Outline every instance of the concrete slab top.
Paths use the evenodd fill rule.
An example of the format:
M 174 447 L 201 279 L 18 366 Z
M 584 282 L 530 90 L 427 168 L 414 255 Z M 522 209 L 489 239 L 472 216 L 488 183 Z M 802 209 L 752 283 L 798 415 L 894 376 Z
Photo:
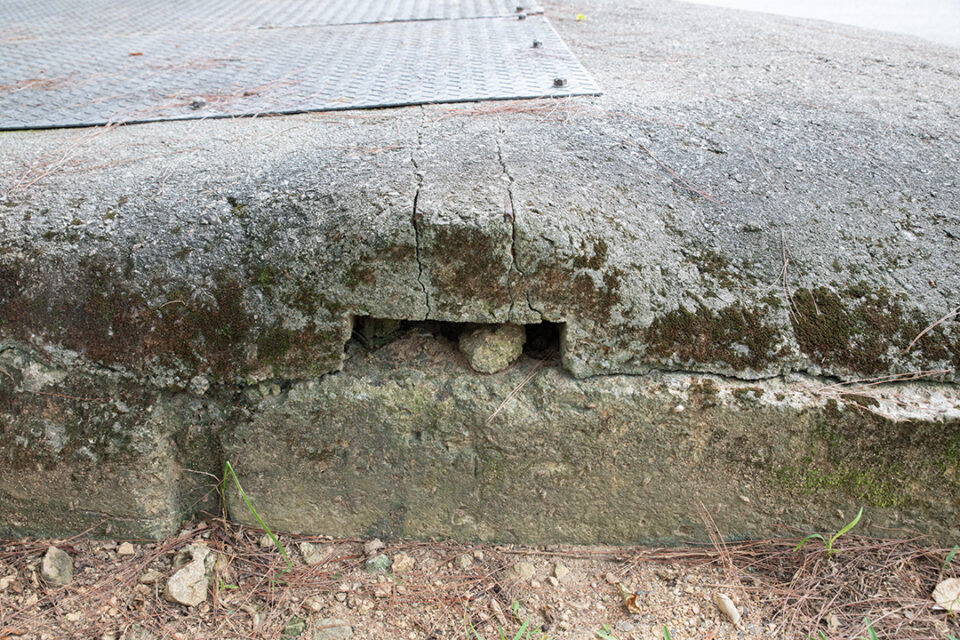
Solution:
M 0 336 L 45 346 L 54 357 L 117 370 L 165 388 L 185 388 L 199 375 L 221 382 L 308 377 L 339 369 L 355 316 L 485 323 L 559 323 L 564 367 L 576 377 L 657 370 L 702 371 L 752 380 L 796 371 L 846 380 L 903 375 L 956 381 L 960 358 L 960 328 L 949 314 L 960 302 L 960 99 L 960 52 L 913 39 L 803 20 L 656 1 L 631 5 L 595 0 L 548 5 L 545 13 L 606 93 L 603 97 L 429 106 L 382 110 L 0 134 Z

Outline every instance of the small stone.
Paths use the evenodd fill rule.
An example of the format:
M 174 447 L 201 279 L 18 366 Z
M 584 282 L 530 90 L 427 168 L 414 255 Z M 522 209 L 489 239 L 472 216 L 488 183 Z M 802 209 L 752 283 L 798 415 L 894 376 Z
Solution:
M 258 543 L 261 548 L 268 548 L 274 546 L 273 540 L 268 534 L 264 534 L 259 540 Z
M 739 498 L 742 502 L 749 504 L 751 502 L 749 497 L 748 497 L 744 495 L 740 495 Z
M 478 561 L 483 561 L 485 557 L 485 556 L 482 550 L 477 549 L 479 550 L 474 550 L 473 555 L 474 558 Z
M 833 613 L 829 613 L 826 618 L 827 627 L 829 631 L 834 632 L 838 630 L 840 626 L 840 622 L 838 616 Z
M 9 575 L 11 576 L 0 577 L 0 592 L 5 591 L 16 579 L 16 575 Z
M 476 371 L 483 373 L 494 373 L 505 369 L 522 354 L 523 346 L 526 340 L 525 330 L 523 326 L 510 324 L 486 326 L 461 334 L 459 341 L 459 348 L 466 356 L 472 368 Z
M 559 580 L 555 577 L 554 576 L 550 576 L 549 575 L 548 580 L 552 586 L 556 587 L 560 584 Z
M 604 577 L 605 581 L 609 584 L 617 584 L 619 581 L 613 573 L 607 572 Z
M 392 588 L 390 584 L 382 584 L 377 586 L 374 590 L 374 596 L 377 598 L 385 598 L 389 597 L 392 593 Z
M 148 570 L 142 574 L 139 580 L 142 584 L 148 585 L 157 583 L 162 576 L 160 573 L 154 570 Z
M 367 556 L 371 556 L 377 553 L 385 547 L 384 543 L 379 539 L 374 539 L 364 543 L 363 548 L 364 552 Z
M 315 621 L 312 626 L 312 640 L 351 640 L 353 636 L 353 630 L 347 622 L 340 619 L 326 618 Z
M 215 559 L 210 549 L 200 544 L 194 544 L 187 547 L 177 555 L 174 561 L 175 566 L 181 566 L 168 580 L 165 587 L 164 596 L 169 601 L 191 607 L 197 606 L 206 601 L 209 588 L 210 576 Z M 189 557 L 189 561 L 184 562 Z
M 402 552 L 395 555 L 392 562 L 393 573 L 397 575 L 402 575 L 412 570 L 415 565 L 415 560 L 410 556 Z
M 318 564 L 327 558 L 332 552 L 332 548 L 328 547 L 320 547 L 308 542 L 301 542 L 298 546 L 305 563 L 308 565 Z
M 564 565 L 560 563 L 556 563 L 554 567 L 553 575 L 558 581 L 563 582 L 568 578 L 571 572 L 569 568 Z
M 130 556 L 135 555 L 135 549 L 133 545 L 129 542 L 123 542 L 118 546 L 117 551 L 117 556 Z
M 365 563 L 365 570 L 370 573 L 377 573 L 390 571 L 391 565 L 391 560 L 386 554 L 379 554 L 367 559 Z
M 78 612 L 70 612 L 65 615 L 65 619 L 70 622 L 76 622 L 80 621 L 83 617 L 82 613 Z
M 101 633 L 100 640 L 117 640 L 118 636 L 116 632 L 106 632 L 102 634 Z
M 530 585 L 533 589 L 538 589 L 541 587 L 541 583 L 539 581 L 535 580 L 531 580 Z
M 932 597 L 935 602 L 933 609 L 938 610 L 944 610 L 952 613 L 956 612 L 960 612 L 960 579 L 952 578 L 943 581 L 937 584 L 933 591 Z
M 302 604 L 303 608 L 314 613 L 318 613 L 322 611 L 326 605 L 323 597 L 319 595 L 313 595 L 306 598 Z
M 49 546 L 44 556 L 42 562 L 41 575 L 45 581 L 53 585 L 62 586 L 71 582 L 73 575 L 73 561 L 69 554 L 54 546 Z
M 465 555 L 460 555 L 455 558 L 455 563 L 459 569 L 465 570 L 469 569 L 473 567 L 473 561 L 469 556 Z
M 738 625 L 740 620 L 741 615 L 731 599 L 724 594 L 718 593 L 715 594 L 713 599 L 714 603 L 717 607 L 734 625 Z
M 528 580 L 534 577 L 536 570 L 533 564 L 529 562 L 519 562 L 514 565 L 513 570 L 514 574 L 521 580 Z

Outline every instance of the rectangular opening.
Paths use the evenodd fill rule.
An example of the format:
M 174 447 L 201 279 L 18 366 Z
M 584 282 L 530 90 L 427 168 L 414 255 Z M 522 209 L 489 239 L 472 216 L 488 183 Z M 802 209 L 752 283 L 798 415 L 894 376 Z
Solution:
M 378 349 L 414 332 L 421 334 L 429 334 L 446 341 L 457 343 L 462 333 L 484 326 L 489 326 L 494 323 L 470 323 L 379 318 L 370 316 L 356 316 L 353 320 L 351 338 L 345 346 L 345 350 L 361 349 L 369 351 Z M 522 354 L 538 360 L 559 358 L 561 341 L 562 323 L 544 322 L 524 325 L 526 338 Z

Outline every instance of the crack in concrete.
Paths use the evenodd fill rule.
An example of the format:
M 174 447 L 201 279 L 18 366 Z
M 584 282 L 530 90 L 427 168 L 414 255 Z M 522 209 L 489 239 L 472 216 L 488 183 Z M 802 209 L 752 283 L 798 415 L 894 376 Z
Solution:
M 417 187 L 413 203 L 412 222 L 415 240 L 415 252 L 418 268 L 417 281 L 424 296 L 426 310 L 424 315 L 423 320 L 429 319 L 432 313 L 430 295 L 423 278 L 424 274 L 424 267 L 421 257 L 421 246 L 419 220 L 422 216 L 418 209 L 419 198 L 424 182 L 423 175 L 417 162 L 416 154 L 423 150 L 423 134 L 426 123 L 425 109 L 421 106 L 421 123 L 417 133 L 417 148 L 411 155 L 411 162 L 414 168 Z
M 507 322 L 513 322 L 516 300 L 514 295 L 512 278 L 515 271 L 521 278 L 525 275 L 519 266 L 519 261 L 517 255 L 518 240 L 517 235 L 517 210 L 515 206 L 512 187 L 514 180 L 510 173 L 503 155 L 502 137 L 505 133 L 501 125 L 499 129 L 500 136 L 496 142 L 497 157 L 503 174 L 507 179 L 507 195 L 505 203 L 505 214 L 510 221 L 511 225 L 510 251 L 511 261 L 507 276 L 507 287 L 510 304 L 508 311 Z M 543 314 L 533 307 L 529 298 L 529 291 L 525 295 L 527 307 L 538 315 L 542 323 Z
M 506 286 L 510 303 L 507 315 L 507 322 L 513 322 L 515 301 L 513 292 L 512 277 L 514 272 L 523 275 L 518 266 L 516 252 L 516 213 L 511 186 L 513 181 L 502 155 L 502 141 L 499 136 L 496 141 L 496 150 L 499 163 L 503 174 L 507 179 L 507 193 L 504 205 L 505 216 L 509 219 L 511 226 L 510 252 L 511 256 L 511 263 L 507 273 Z M 500 127 L 499 132 L 501 136 L 505 132 Z

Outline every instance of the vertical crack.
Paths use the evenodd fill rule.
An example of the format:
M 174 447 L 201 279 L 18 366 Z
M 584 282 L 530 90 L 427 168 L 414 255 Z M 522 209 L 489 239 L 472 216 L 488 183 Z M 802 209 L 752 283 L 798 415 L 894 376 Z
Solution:
M 512 322 L 514 318 L 514 312 L 515 300 L 512 281 L 514 273 L 524 275 L 519 268 L 516 251 L 517 241 L 516 211 L 514 204 L 512 189 L 513 179 L 508 170 L 502 154 L 502 137 L 504 131 L 502 127 L 498 130 L 500 134 L 496 142 L 498 160 L 503 174 L 507 179 L 507 192 L 504 205 L 504 214 L 511 224 L 511 244 L 510 248 L 511 262 L 508 272 L 506 284 L 510 301 L 508 312 L 507 321 Z
M 411 162 L 415 170 L 415 175 L 417 186 L 413 203 L 412 223 L 415 237 L 415 253 L 418 266 L 417 281 L 424 296 L 426 310 L 423 320 L 429 319 L 432 313 L 430 296 L 424 281 L 424 267 L 421 257 L 420 224 L 419 223 L 423 216 L 418 209 L 418 203 L 424 180 L 417 159 L 417 155 L 423 148 L 423 136 L 426 119 L 424 107 L 420 106 L 421 122 L 417 132 L 417 147 L 411 155 Z
M 520 269 L 517 254 L 518 241 L 517 236 L 517 212 L 514 202 L 512 187 L 514 180 L 509 171 L 503 156 L 502 143 L 502 137 L 505 133 L 501 125 L 499 131 L 500 135 L 497 139 L 497 155 L 503 174 L 507 179 L 507 194 L 504 205 L 505 215 L 511 222 L 511 245 L 510 249 L 511 263 L 507 278 L 507 286 L 510 305 L 508 312 L 508 322 L 513 322 L 514 309 L 516 302 L 513 290 L 512 278 L 514 273 L 522 277 L 525 273 Z M 542 321 L 543 317 L 542 313 L 533 307 L 530 301 L 530 295 L 527 291 L 524 296 L 529 310 L 537 314 Z

